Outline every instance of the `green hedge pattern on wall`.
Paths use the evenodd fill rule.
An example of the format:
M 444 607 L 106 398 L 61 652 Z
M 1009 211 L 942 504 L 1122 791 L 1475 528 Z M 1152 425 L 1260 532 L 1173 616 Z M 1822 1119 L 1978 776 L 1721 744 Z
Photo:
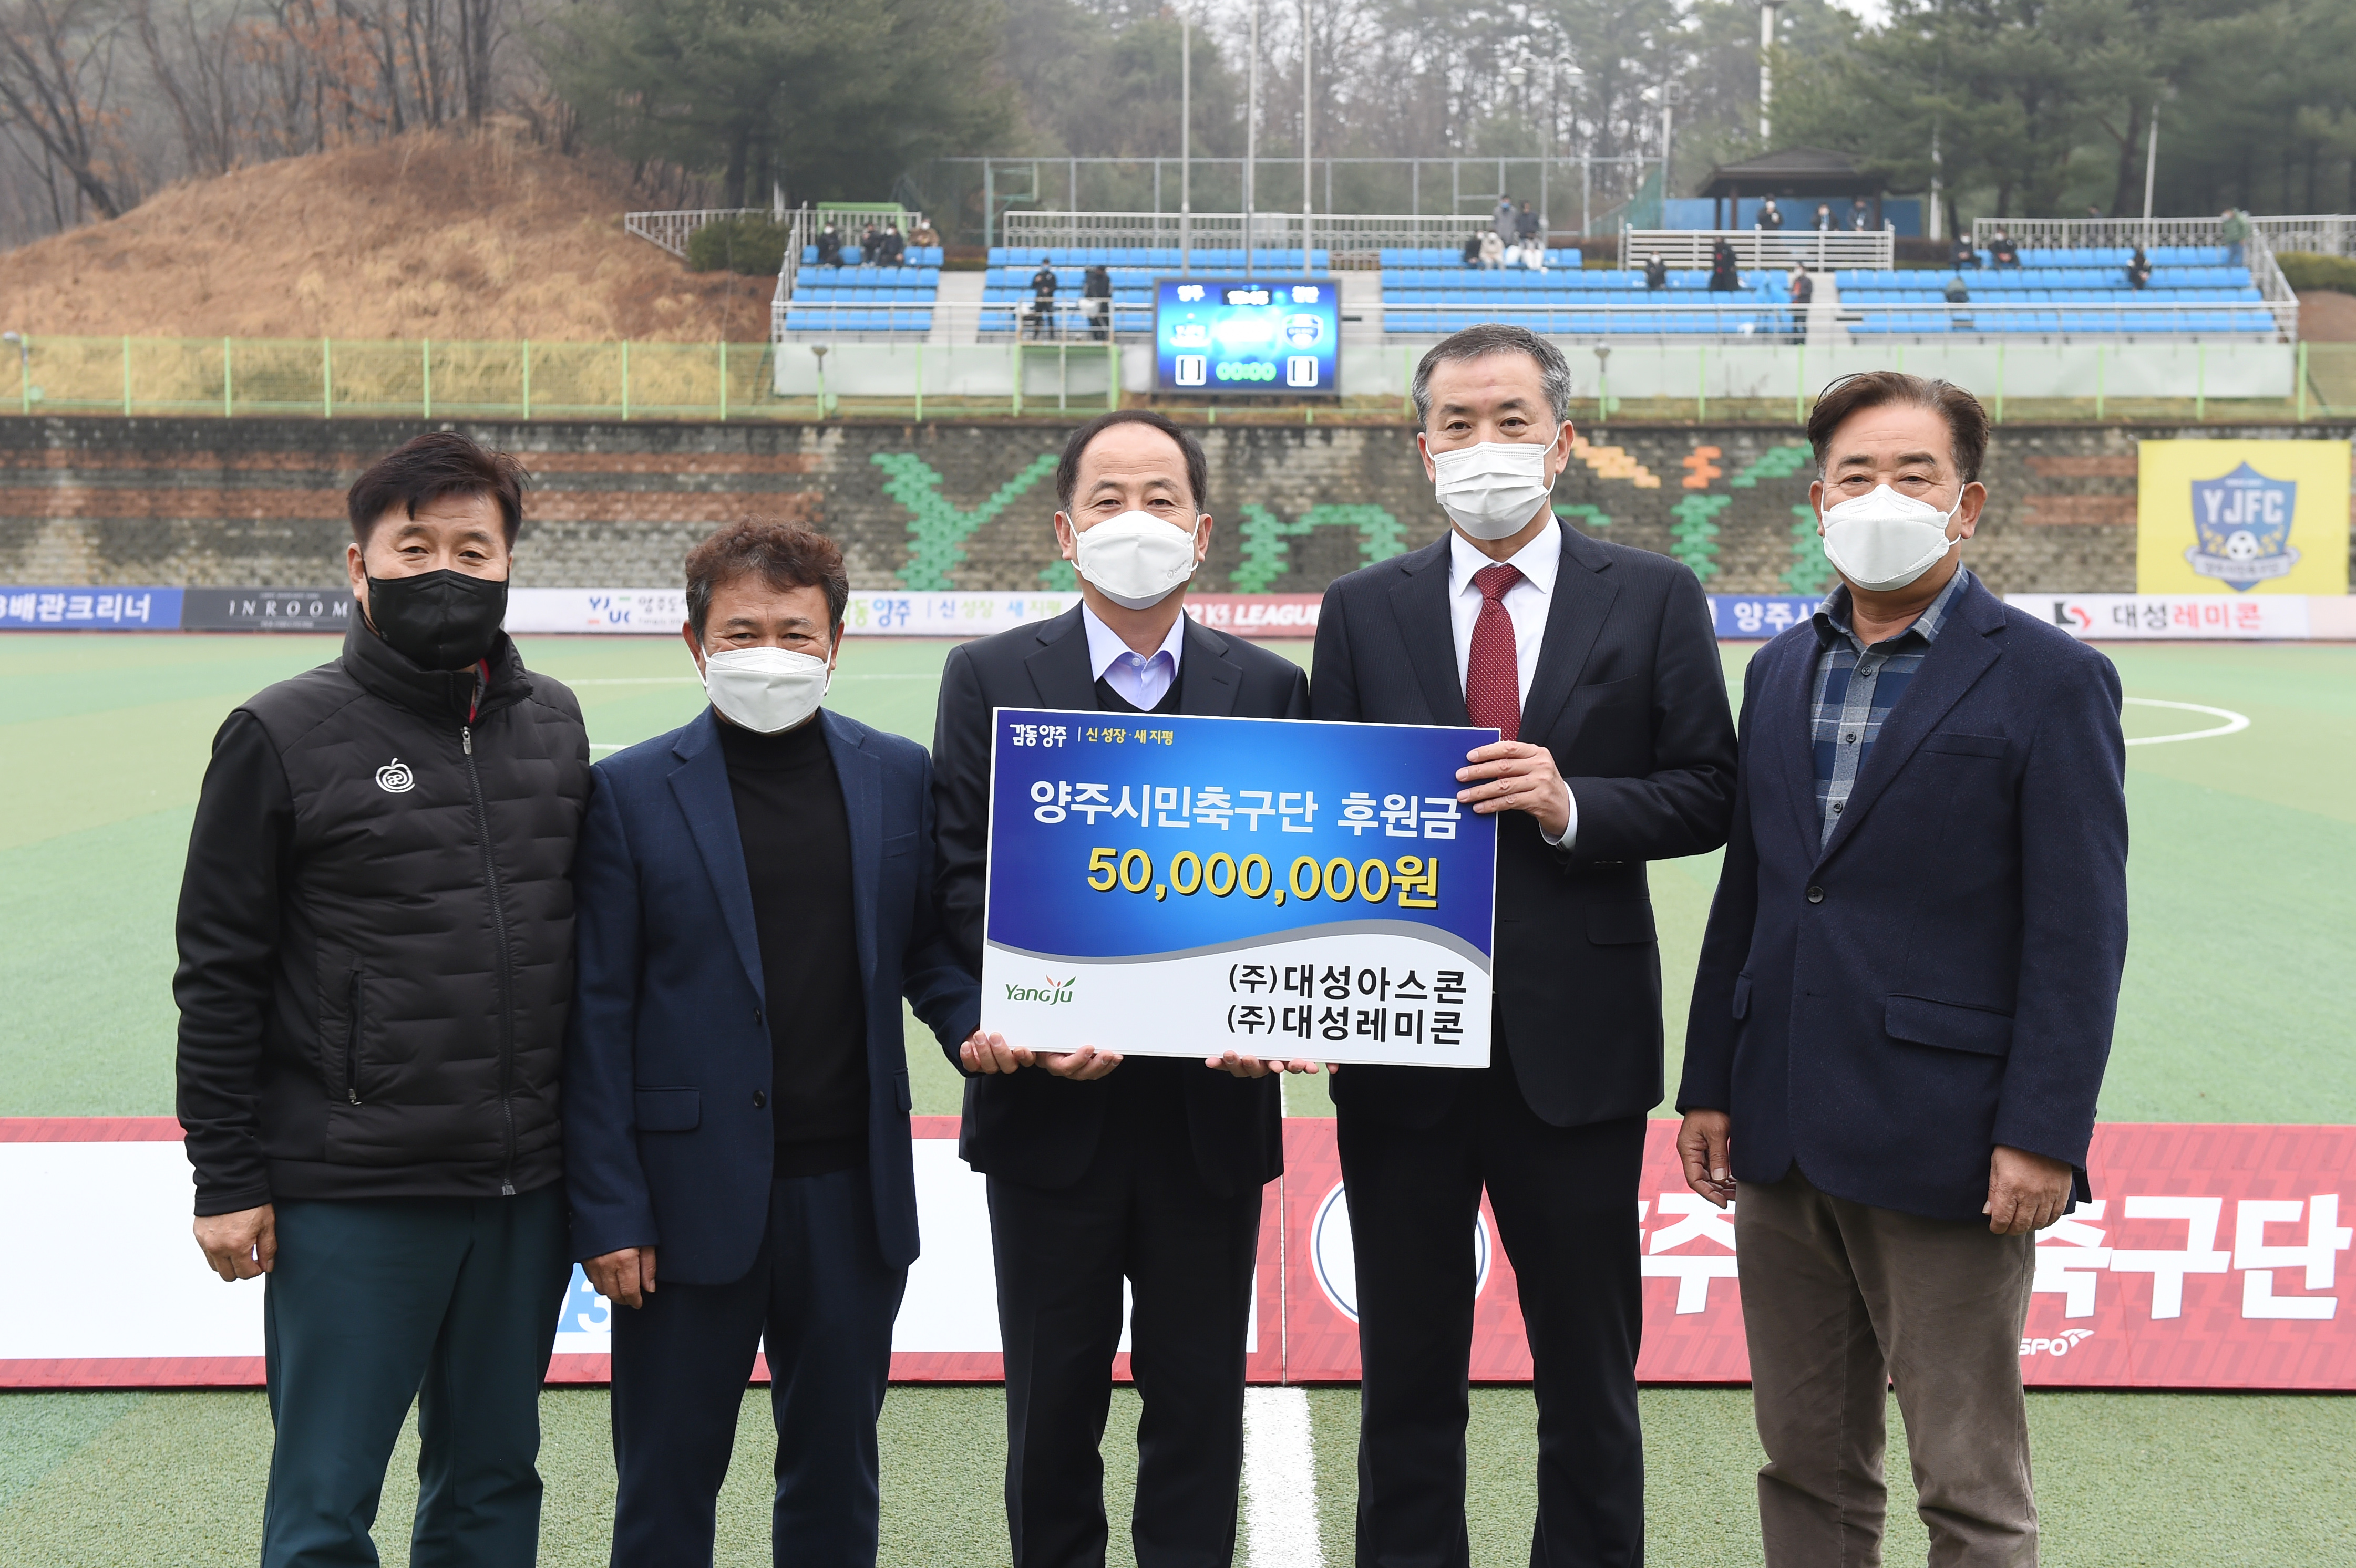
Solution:
M 1575 522 L 1582 520 L 1590 528 L 1608 528 L 1612 525 L 1612 518 L 1597 507 L 1584 504 L 1557 504 L 1554 508 L 1556 516 L 1562 520 Z
M 1718 574 L 1719 526 L 1710 519 L 1731 504 L 1731 496 L 1691 494 L 1682 498 L 1670 511 L 1676 521 L 1671 527 L 1671 554 L 1688 567 L 1704 584 Z
M 1243 520 L 1239 529 L 1242 563 L 1229 574 L 1232 590 L 1240 592 L 1263 592 L 1289 569 L 1291 539 L 1303 537 L 1320 527 L 1343 527 L 1359 529 L 1362 558 L 1368 565 L 1401 552 L 1405 528 L 1387 508 L 1372 505 L 1321 505 L 1310 507 L 1292 522 L 1286 524 L 1258 504 L 1247 504 L 1241 508 Z
M 884 492 L 912 515 L 907 525 L 911 556 L 898 574 L 903 586 L 918 591 L 945 591 L 953 588 L 952 572 L 966 559 L 965 541 L 1056 466 L 1057 454 L 1042 453 L 970 512 L 958 510 L 939 495 L 942 475 L 913 453 L 876 453 L 870 461 L 885 474 Z
M 1817 595 L 1827 592 L 1837 574 L 1823 551 L 1814 507 L 1803 502 L 1790 507 L 1794 519 L 1791 530 L 1793 561 L 1780 579 L 1794 593 Z
M 1787 477 L 1803 470 L 1812 459 L 1812 449 L 1804 443 L 1781 445 L 1772 448 L 1728 481 L 1729 488 L 1753 488 L 1763 479 L 1776 479 Z

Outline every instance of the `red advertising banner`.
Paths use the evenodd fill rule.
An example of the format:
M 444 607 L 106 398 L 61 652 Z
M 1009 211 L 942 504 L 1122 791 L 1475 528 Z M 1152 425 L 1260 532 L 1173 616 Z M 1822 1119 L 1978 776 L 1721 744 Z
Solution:
M 2356 1212 L 2356 1126 L 2114 1124 L 2097 1127 L 2091 1159 L 2095 1200 L 2040 1235 L 2035 1291 L 2020 1352 L 2026 1380 L 2043 1387 L 2307 1391 L 2356 1391 L 2356 1314 L 2344 1268 Z M 225 1285 L 207 1271 L 188 1234 L 187 1169 L 169 1118 L 0 1118 L 0 1185 L 30 1253 L 53 1264 L 45 1287 L 0 1308 L 0 1388 L 252 1386 L 261 1382 L 261 1281 Z M 1298 1117 L 1285 1123 L 1288 1171 L 1263 1205 L 1248 1376 L 1255 1383 L 1351 1381 L 1359 1376 L 1353 1253 L 1332 1119 Z M 1732 1219 L 1685 1189 L 1673 1151 L 1674 1122 L 1651 1123 L 1636 1204 L 1646 1310 L 1639 1379 L 1649 1383 L 1740 1384 L 1748 1380 Z M 895 1334 L 893 1377 L 905 1381 L 990 1382 L 1001 1377 L 983 1181 L 955 1157 L 956 1117 L 917 1117 L 914 1125 L 925 1253 L 913 1269 Z M 1485 1382 L 1526 1381 L 1532 1373 L 1511 1267 L 1485 1203 L 1471 1237 L 1479 1281 L 1471 1376 Z M 561 1309 L 552 1381 L 604 1382 L 612 1310 L 577 1273 Z

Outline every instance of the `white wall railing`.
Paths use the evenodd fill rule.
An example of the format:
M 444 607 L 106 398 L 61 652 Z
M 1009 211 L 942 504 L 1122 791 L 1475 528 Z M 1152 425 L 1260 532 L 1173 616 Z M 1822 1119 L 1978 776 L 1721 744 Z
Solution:
M 1966 304 L 1842 303 L 1838 338 L 1863 346 L 1885 339 L 1922 337 L 1986 342 L 2279 342 L 2296 337 L 2297 302 L 2026 304 L 1986 299 Z M 1344 344 L 1436 339 L 1473 322 L 1508 322 L 1564 341 L 1772 342 L 1808 336 L 1807 309 L 1749 296 L 1697 296 L 1684 290 L 1664 303 L 1581 303 L 1577 290 L 1519 297 L 1490 296 L 1473 304 L 1366 304 L 1344 314 Z M 813 296 L 773 305 L 773 340 L 782 344 L 904 341 L 948 345 L 1106 343 L 1149 345 L 1153 337 L 1151 306 L 1124 303 L 1096 310 L 1084 299 L 1064 295 L 1040 308 L 1028 299 L 1012 302 L 871 300 L 818 304 Z
M 1798 262 L 1812 272 L 1890 269 L 1894 261 L 1894 229 L 1876 230 L 1732 229 L 1727 230 L 1622 229 L 1619 266 L 1624 269 L 1640 269 L 1647 257 L 1657 253 L 1671 270 L 1708 269 L 1716 245 L 1720 240 L 1731 246 L 1740 267 L 1785 269 Z
M 1246 248 L 1246 216 L 1240 213 L 1067 212 L 1009 211 L 1001 219 L 1001 244 L 1009 249 L 1131 248 L 1237 251 Z M 1483 216 L 1312 214 L 1306 220 L 1308 241 L 1303 243 L 1304 219 L 1299 212 L 1264 211 L 1250 215 L 1252 249 L 1328 251 L 1333 270 L 1379 269 L 1381 250 L 1403 248 L 1460 248 L 1467 236 L 1488 229 L 1490 220 Z

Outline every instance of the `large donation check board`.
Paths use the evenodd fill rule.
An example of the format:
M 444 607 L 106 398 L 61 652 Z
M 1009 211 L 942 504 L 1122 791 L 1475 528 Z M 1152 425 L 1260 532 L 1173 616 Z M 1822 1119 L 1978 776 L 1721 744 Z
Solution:
M 999 709 L 995 713 L 983 982 L 983 1026 L 1034 1051 L 1066 1051 L 1087 1044 L 1129 1054 L 1202 1057 L 1226 1051 L 1352 1062 L 1479 1067 L 1489 1062 L 1496 821 L 1459 806 L 1455 773 L 1470 750 L 1495 740 L 1494 730 L 1281 721 L 1210 717 Z

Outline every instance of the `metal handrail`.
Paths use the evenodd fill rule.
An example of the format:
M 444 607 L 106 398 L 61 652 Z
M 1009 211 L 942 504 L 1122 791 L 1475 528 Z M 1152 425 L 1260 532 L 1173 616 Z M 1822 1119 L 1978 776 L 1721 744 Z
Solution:
M 1740 267 L 1785 269 L 1797 261 L 1812 272 L 1890 269 L 1894 263 L 1894 230 L 1887 228 L 1879 230 L 1745 229 L 1698 230 L 1678 229 L 1622 229 L 1620 267 L 1634 270 L 1649 256 L 1657 253 L 1671 269 L 1708 268 L 1716 245 L 1722 240 L 1732 249 Z
M 649 241 L 675 256 L 685 259 L 688 240 L 695 230 L 716 219 L 756 214 L 771 215 L 771 208 L 737 208 L 639 211 L 624 214 L 625 232 Z

